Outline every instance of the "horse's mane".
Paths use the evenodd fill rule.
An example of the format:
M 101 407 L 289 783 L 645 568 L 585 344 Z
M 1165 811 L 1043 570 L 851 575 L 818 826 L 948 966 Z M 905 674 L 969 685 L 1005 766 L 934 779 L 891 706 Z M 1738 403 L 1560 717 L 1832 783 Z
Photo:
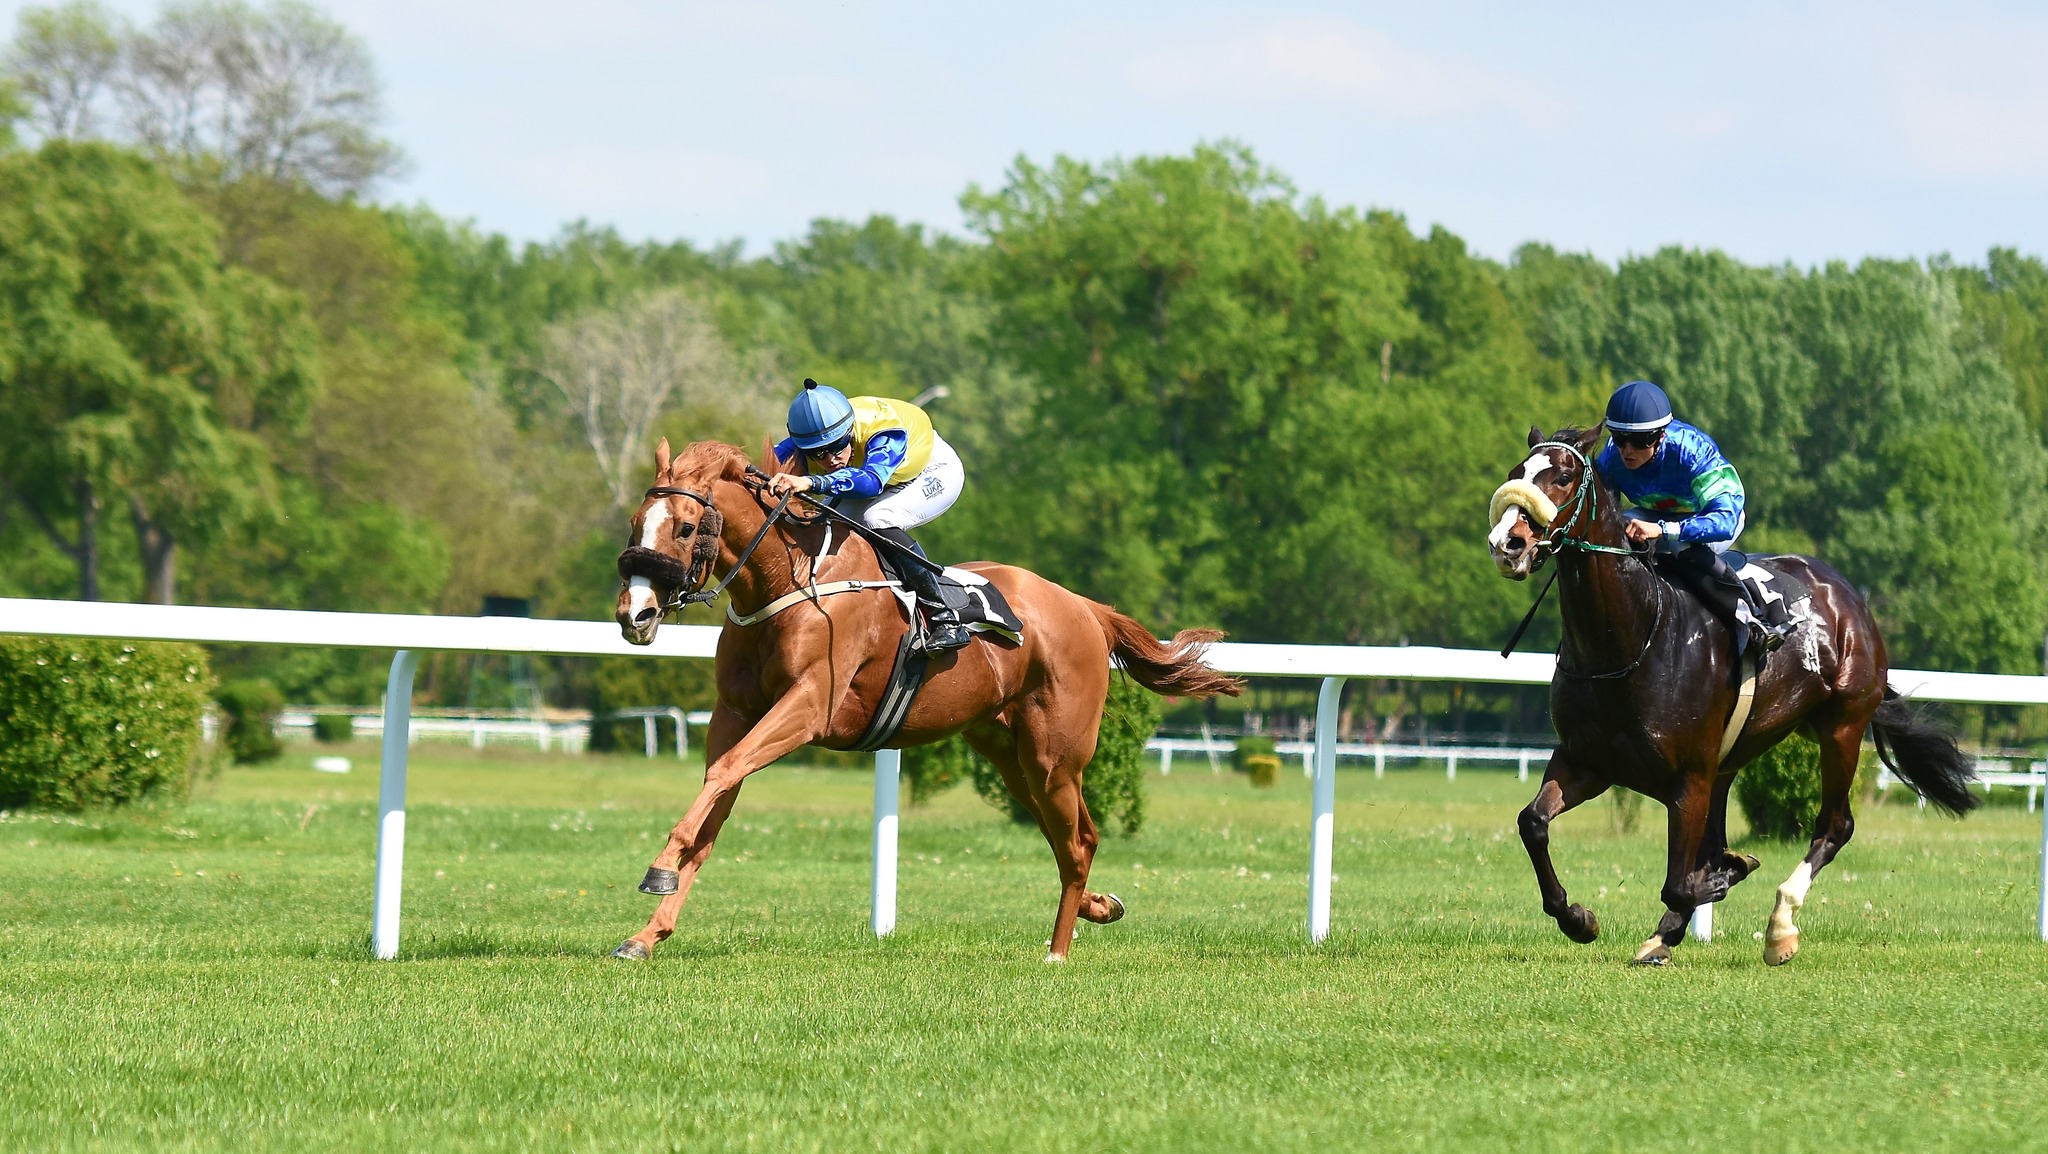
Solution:
M 671 476 L 687 476 L 706 479 L 742 480 L 751 463 L 744 451 L 733 445 L 715 441 L 699 441 L 688 444 L 670 467 Z
M 1599 423 L 1592 426 L 1565 426 L 1548 435 L 1547 440 L 1551 441 L 1576 445 L 1582 441 L 1594 438 L 1604 429 L 1604 423 Z

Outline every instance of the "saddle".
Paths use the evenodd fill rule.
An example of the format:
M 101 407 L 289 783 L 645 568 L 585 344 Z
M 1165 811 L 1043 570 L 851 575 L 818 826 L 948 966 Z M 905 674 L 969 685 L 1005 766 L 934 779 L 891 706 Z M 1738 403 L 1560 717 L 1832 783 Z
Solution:
M 1001 591 L 984 577 L 971 571 L 946 567 L 936 576 L 937 591 L 971 633 L 992 635 L 1013 644 L 1020 643 L 1023 626 L 1009 606 Z M 877 549 L 876 553 L 887 580 L 897 583 L 893 590 L 914 632 L 922 628 L 915 594 L 902 580 L 901 568 L 906 562 L 889 549 Z
M 907 563 L 891 549 L 875 550 L 889 585 L 910 624 L 899 645 L 888 681 L 870 723 L 850 748 L 867 752 L 886 747 L 900 731 L 922 685 L 932 656 L 920 643 L 924 635 L 916 594 L 903 580 L 899 566 Z M 989 635 L 1015 645 L 1021 641 L 1022 626 L 999 589 L 977 573 L 947 567 L 935 576 L 936 589 L 970 632 Z

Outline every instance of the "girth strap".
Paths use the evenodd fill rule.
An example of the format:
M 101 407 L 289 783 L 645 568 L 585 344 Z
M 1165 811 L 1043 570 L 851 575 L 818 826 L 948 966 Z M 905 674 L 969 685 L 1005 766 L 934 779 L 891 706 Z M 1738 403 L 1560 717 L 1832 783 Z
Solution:
M 820 600 L 824 597 L 846 592 L 896 588 L 901 582 L 885 580 L 844 580 L 803 587 L 775 599 L 756 612 L 743 616 L 736 613 L 729 601 L 727 616 L 730 623 L 743 627 L 750 626 L 768 619 L 801 602 Z
M 1717 765 L 1724 764 L 1743 733 L 1752 711 L 1760 662 L 1759 646 L 1752 645 L 1738 657 L 1742 675 L 1737 701 L 1722 739 Z
M 914 628 L 905 633 L 900 643 L 887 685 L 867 728 L 851 748 L 860 751 L 873 751 L 886 747 L 900 732 L 922 683 L 929 659 L 927 652 L 914 646 L 919 632 Z

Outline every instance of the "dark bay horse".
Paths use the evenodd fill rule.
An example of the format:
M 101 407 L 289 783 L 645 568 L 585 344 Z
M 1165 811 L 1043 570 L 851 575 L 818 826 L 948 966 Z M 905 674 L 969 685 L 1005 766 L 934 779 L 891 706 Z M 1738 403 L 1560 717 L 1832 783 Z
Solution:
M 729 615 L 716 652 L 717 702 L 710 721 L 705 785 L 652 864 L 640 888 L 663 897 L 645 928 L 617 948 L 615 957 L 641 960 L 674 931 L 679 912 L 747 776 L 804 745 L 848 749 L 861 738 L 882 699 L 907 624 L 868 540 L 817 519 L 805 520 L 766 494 L 767 474 L 752 467 L 741 449 L 713 442 L 694 443 L 673 461 L 665 438 L 657 450 L 655 483 L 633 518 L 623 569 L 637 570 L 618 594 L 616 618 L 628 642 L 650 644 L 667 608 L 700 591 L 718 573 L 740 617 L 753 617 L 789 597 L 788 607 L 747 625 Z M 1202 664 L 1202 653 L 1220 632 L 1188 629 L 1164 645 L 1136 620 L 1022 569 L 997 564 L 962 565 L 999 588 L 1023 626 L 1021 644 L 981 637 L 963 649 L 932 656 L 923 685 L 891 747 L 915 746 L 960 734 L 999 770 L 1010 792 L 1035 816 L 1057 862 L 1062 887 L 1047 961 L 1066 959 L 1078 917 L 1107 924 L 1125 912 L 1118 898 L 1085 888 L 1099 835 L 1082 799 L 1082 773 L 1094 755 L 1114 657 L 1128 676 L 1155 693 L 1196 698 L 1240 692 L 1240 683 Z M 865 586 L 823 597 L 803 591 L 854 580 Z
M 1569 901 L 1550 859 L 1547 828 L 1555 817 L 1619 784 L 1661 802 L 1668 810 L 1668 862 L 1661 895 L 1668 911 L 1633 960 L 1647 965 L 1667 962 L 1697 905 L 1718 901 L 1760 863 L 1728 848 L 1725 827 L 1728 794 L 1737 770 L 1798 729 L 1820 745 L 1821 805 L 1808 852 L 1779 890 L 1766 930 L 1765 962 L 1782 965 L 1800 949 L 1795 918 L 1815 877 L 1852 837 L 1850 794 L 1864 732 L 1871 729 L 1881 757 L 1926 799 L 1957 815 L 1977 804 L 1967 787 L 1974 770 L 1949 736 L 1916 718 L 1889 685 L 1886 646 L 1863 599 L 1846 579 L 1819 560 L 1790 554 L 1762 559 L 1812 591 L 1810 614 L 1757 678 L 1752 712 L 1738 739 L 1722 753 L 1740 683 L 1736 651 L 1727 627 L 1694 596 L 1669 583 L 1628 547 L 1617 502 L 1589 465 L 1603 428 L 1530 431 L 1529 453 L 1495 494 L 1490 546 L 1500 572 L 1525 581 L 1550 554 L 1556 557 L 1564 631 L 1551 691 L 1551 713 L 1560 740 L 1534 800 L 1520 815 L 1520 831 L 1539 881 L 1544 909 L 1572 941 L 1592 942 L 1600 932 L 1593 912 Z

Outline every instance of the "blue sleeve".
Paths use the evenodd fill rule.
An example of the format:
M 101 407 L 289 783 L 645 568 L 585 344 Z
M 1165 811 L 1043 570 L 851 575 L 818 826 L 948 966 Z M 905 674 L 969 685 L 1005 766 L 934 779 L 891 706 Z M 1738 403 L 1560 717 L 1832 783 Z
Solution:
M 779 460 L 792 467 L 796 465 L 801 451 L 793 438 L 786 438 L 775 446 L 773 451 Z
M 1734 540 L 1740 530 L 1745 502 L 1745 493 L 1738 475 L 1710 439 L 1701 434 L 1696 442 L 1689 438 L 1685 444 L 1683 462 L 1691 483 L 1696 511 L 1678 522 L 1678 539 L 1682 544 L 1711 543 Z
M 1619 460 L 1618 453 L 1611 441 L 1593 460 L 1593 469 L 1600 479 L 1612 492 L 1624 494 L 1621 480 L 1622 466 Z
M 867 443 L 864 462 L 860 467 L 850 467 L 819 477 L 816 484 L 817 491 L 833 494 L 850 493 L 856 497 L 869 498 L 879 496 L 908 453 L 908 431 L 891 429 L 875 434 Z

